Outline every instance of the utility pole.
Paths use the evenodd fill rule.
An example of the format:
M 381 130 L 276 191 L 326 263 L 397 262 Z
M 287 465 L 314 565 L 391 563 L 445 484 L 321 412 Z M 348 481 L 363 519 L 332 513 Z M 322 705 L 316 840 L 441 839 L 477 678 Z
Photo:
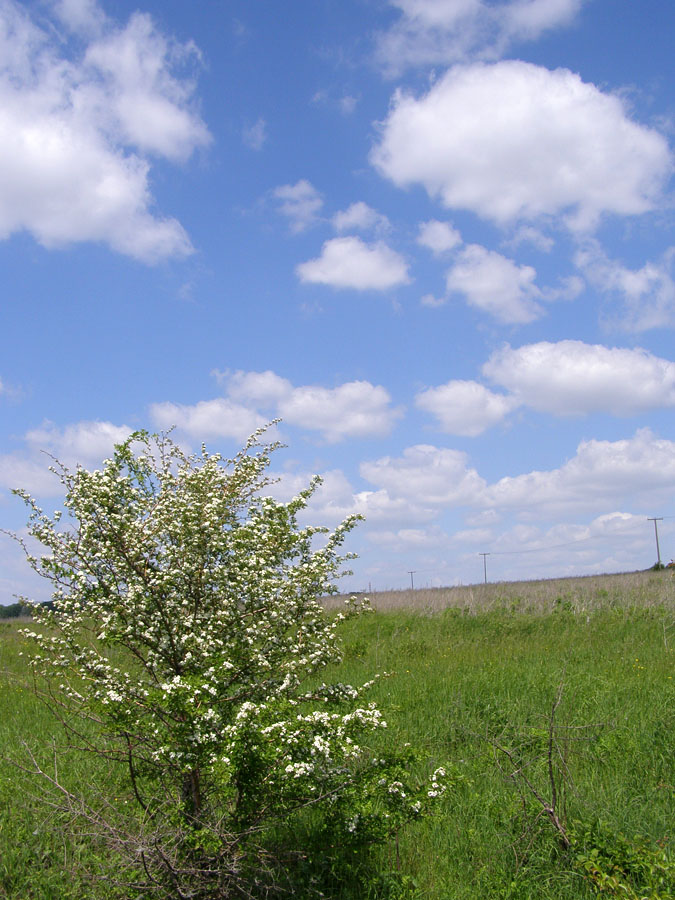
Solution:
M 478 553 L 483 557 L 484 567 L 484 583 L 487 584 L 487 578 L 486 559 L 487 555 L 492 555 L 488 552 L 484 552 L 486 553 Z
M 661 560 L 658 533 L 657 521 L 663 521 L 663 517 L 648 517 L 648 521 L 653 521 L 654 523 L 655 534 L 657 553 L 657 564 L 660 569 L 661 565 L 662 565 Z
M 408 574 L 410 574 L 411 580 L 411 589 L 414 590 L 414 581 L 413 577 L 416 572 L 416 570 L 412 570 L 412 571 L 409 570 Z

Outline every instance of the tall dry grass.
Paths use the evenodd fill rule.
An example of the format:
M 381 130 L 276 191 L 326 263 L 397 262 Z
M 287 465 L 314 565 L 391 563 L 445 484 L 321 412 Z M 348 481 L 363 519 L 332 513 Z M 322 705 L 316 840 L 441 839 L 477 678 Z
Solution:
M 411 610 L 430 613 L 453 607 L 471 615 L 498 609 L 544 614 L 562 608 L 581 613 L 616 607 L 645 608 L 667 606 L 675 608 L 675 578 L 671 570 L 656 571 L 648 570 L 625 573 L 608 574 L 541 580 L 465 585 L 447 587 L 378 591 L 367 594 L 373 608 L 380 611 Z M 325 600 L 328 608 L 340 605 L 345 598 L 337 596 Z

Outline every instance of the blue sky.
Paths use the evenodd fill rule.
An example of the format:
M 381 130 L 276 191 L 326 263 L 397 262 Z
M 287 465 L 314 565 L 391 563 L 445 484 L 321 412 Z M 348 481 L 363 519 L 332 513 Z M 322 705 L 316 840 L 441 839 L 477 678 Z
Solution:
M 5 528 L 21 530 L 26 514 L 10 489 L 26 487 L 47 505 L 58 503 L 58 483 L 47 471 L 49 452 L 70 465 L 96 466 L 131 429 L 171 427 L 182 444 L 233 453 L 257 425 L 281 416 L 278 432 L 287 445 L 274 459 L 278 496 L 291 497 L 315 472 L 325 477 L 307 519 L 331 526 L 353 511 L 366 516 L 348 547 L 360 553 L 348 589 L 406 587 L 414 569 L 416 586 L 480 582 L 486 552 L 490 579 L 536 578 L 646 568 L 657 558 L 651 517 L 659 516 L 662 557 L 675 555 L 675 361 L 672 354 L 675 313 L 673 183 L 675 6 L 654 0 L 345 0 L 209 0 L 201 3 L 74 0 L 0 1 L 0 264 L 2 276 L 0 383 L 0 517 Z M 0 603 L 37 589 L 11 540 L 0 539 Z

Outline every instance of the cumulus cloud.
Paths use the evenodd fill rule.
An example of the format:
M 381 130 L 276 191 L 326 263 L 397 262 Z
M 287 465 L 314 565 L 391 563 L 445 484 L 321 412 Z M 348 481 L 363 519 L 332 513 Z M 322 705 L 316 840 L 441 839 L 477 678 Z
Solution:
M 420 391 L 415 398 L 415 405 L 435 416 L 441 429 L 450 434 L 472 437 L 501 422 L 516 408 L 525 407 L 556 416 L 583 416 L 598 413 L 619 416 L 631 416 L 654 409 L 675 407 L 675 363 L 655 356 L 643 349 L 613 348 L 571 340 L 556 342 L 541 342 L 514 348 L 507 345 L 492 354 L 482 368 L 482 374 L 509 393 L 497 393 L 475 381 L 452 380 L 445 384 Z
M 402 413 L 400 409 L 392 407 L 390 395 L 384 388 L 366 381 L 346 382 L 334 388 L 312 385 L 295 386 L 288 380 L 269 370 L 264 372 L 237 372 L 217 375 L 224 385 L 227 396 L 184 406 L 168 402 L 154 404 L 151 408 L 152 420 L 163 429 L 175 425 L 195 437 L 231 437 L 240 441 L 271 419 L 281 417 L 283 423 L 318 432 L 325 443 L 335 443 L 346 439 L 383 436 L 389 433 Z
M 508 0 L 499 4 L 476 0 L 390 0 L 390 4 L 400 11 L 400 16 L 388 31 L 378 35 L 376 53 L 387 74 L 396 75 L 409 66 L 437 64 L 446 65 L 472 57 L 495 58 L 504 53 L 513 43 L 536 39 L 547 30 L 569 24 L 575 17 L 584 0 Z
M 184 162 L 196 147 L 207 145 L 211 136 L 192 103 L 194 81 L 180 73 L 199 56 L 193 45 L 181 45 L 160 33 L 149 16 L 135 12 L 123 27 L 106 17 L 95 2 L 64 0 L 55 7 L 57 19 L 43 28 L 34 23 L 24 8 L 11 0 L 3 0 L 0 9 L 0 239 L 25 229 L 47 248 L 82 241 L 101 241 L 115 250 L 148 263 L 192 252 L 189 238 L 178 220 L 154 215 L 148 177 L 153 156 Z M 73 30 L 77 51 L 65 57 L 61 28 Z
M 341 470 L 328 470 L 320 473 L 322 482 L 312 497 L 305 512 L 300 515 L 301 521 L 314 522 L 319 521 L 335 525 L 351 515 L 361 515 L 370 523 L 378 524 L 399 521 L 404 517 L 408 521 L 425 521 L 433 517 L 435 511 L 429 510 L 411 509 L 408 501 L 403 498 L 392 499 L 385 490 L 373 491 L 356 491 Z M 270 492 L 279 499 L 287 501 L 306 487 L 314 473 L 308 472 L 282 473 L 278 476 L 278 481 L 270 487 Z
M 675 443 L 655 436 L 648 428 L 638 430 L 632 438 L 616 441 L 590 440 L 579 443 L 575 456 L 558 469 L 532 472 L 512 477 L 504 477 L 486 489 L 480 499 L 482 505 L 499 509 L 516 509 L 527 515 L 562 514 L 631 504 L 645 509 L 656 503 L 661 505 L 672 500 L 675 477 Z
M 658 437 L 647 428 L 637 431 L 633 437 L 615 441 L 589 440 L 580 442 L 574 456 L 558 468 L 504 477 L 490 485 L 469 463 L 468 456 L 460 451 L 428 445 L 417 445 L 407 448 L 400 457 L 386 457 L 361 463 L 361 476 L 384 492 L 391 503 L 404 499 L 419 521 L 430 520 L 445 511 L 461 507 L 488 512 L 492 515 L 515 513 L 525 520 L 536 520 L 551 516 L 566 517 L 591 513 L 606 515 L 608 510 L 633 507 L 639 509 L 661 508 L 672 500 L 675 493 L 675 443 Z
M 332 221 L 333 225 L 338 232 L 353 230 L 369 230 L 374 229 L 381 232 L 386 231 L 391 227 L 387 217 L 373 209 L 363 201 L 359 201 L 352 204 L 346 209 L 335 214 Z
M 84 421 L 61 428 L 50 422 L 44 423 L 40 428 L 29 430 L 25 436 L 27 443 L 34 449 L 41 449 L 53 454 L 66 464 L 71 465 L 78 463 L 86 464 L 100 460 L 113 451 L 114 445 L 123 441 L 129 436 L 133 429 L 126 425 L 117 426 L 112 423 L 103 421 Z
M 448 223 L 436 220 L 431 220 L 426 222 L 420 223 L 417 243 L 430 249 L 434 256 L 442 256 L 462 243 L 461 233 Z
M 542 296 L 535 284 L 536 272 L 531 266 L 520 265 L 496 252 L 472 243 L 459 253 L 457 260 L 447 273 L 446 281 L 448 292 L 462 294 L 469 304 L 490 314 L 502 322 L 513 324 L 530 323 L 544 313 L 541 307 L 534 299 Z
M 349 236 L 327 240 L 323 245 L 321 255 L 297 266 L 296 271 L 301 282 L 323 284 L 342 289 L 367 290 L 386 290 L 410 282 L 407 265 L 404 259 L 382 241 L 369 244 L 354 236 Z
M 360 464 L 360 474 L 369 482 L 387 491 L 391 498 L 406 498 L 413 506 L 428 505 L 433 507 L 469 505 L 479 500 L 485 489 L 486 483 L 473 468 L 469 468 L 467 454 L 456 450 L 438 448 L 431 445 L 416 445 L 406 449 L 401 457 L 396 458 L 387 456 Z
M 675 256 L 675 248 L 670 248 L 658 262 L 646 262 L 640 269 L 629 269 L 620 262 L 609 259 L 597 241 L 588 241 L 576 252 L 575 263 L 594 287 L 602 293 L 620 298 L 616 314 L 611 317 L 617 325 L 628 331 L 634 332 L 663 327 L 672 327 L 675 323 L 675 284 L 672 274 L 672 267 Z
M 307 179 L 301 179 L 293 185 L 288 184 L 280 186 L 274 189 L 273 196 L 280 202 L 279 209 L 281 213 L 289 219 L 290 228 L 293 233 L 300 233 L 316 222 L 318 214 L 323 205 L 323 200 L 321 195 Z
M 302 386 L 293 389 L 291 393 L 278 403 L 278 410 L 284 422 L 320 432 L 327 442 L 336 442 L 351 437 L 383 436 L 390 432 L 395 420 L 401 414 L 390 407 L 391 399 L 385 388 L 363 381 L 353 381 L 332 389 L 314 386 Z
M 61 483 L 48 469 L 54 457 L 67 467 L 73 469 L 79 464 L 89 467 L 100 464 L 104 458 L 111 454 L 115 444 L 128 438 L 133 429 L 126 425 L 119 426 L 103 421 L 84 421 L 61 427 L 46 421 L 41 427 L 30 430 L 24 435 L 24 449 L 20 452 L 0 455 L 0 485 L 8 489 L 23 488 L 40 496 L 59 496 L 64 492 Z
M 598 412 L 621 416 L 630 416 L 650 409 L 675 407 L 675 363 L 655 356 L 643 349 L 610 348 L 600 345 L 590 345 L 580 341 L 566 340 L 555 343 L 541 342 L 513 349 L 508 345 L 493 354 L 483 367 L 483 374 L 512 393 L 518 401 L 536 410 L 557 415 L 586 415 Z
M 114 114 L 116 128 L 124 140 L 146 152 L 175 160 L 185 160 L 196 146 L 208 142 L 209 136 L 203 123 L 188 106 L 193 88 L 191 83 L 173 76 L 170 66 L 180 67 L 197 52 L 194 45 L 174 45 L 157 31 L 151 18 L 146 14 L 134 13 L 125 28 L 106 33 L 87 47 L 84 63 L 95 70 L 106 86 L 105 94 L 97 102 L 108 104 L 107 114 Z
M 594 228 L 603 214 L 634 215 L 653 209 L 660 201 L 663 183 L 673 168 L 667 141 L 655 131 L 631 121 L 620 98 L 605 94 L 565 68 L 553 71 L 521 61 L 505 61 L 494 64 L 459 65 L 450 70 L 420 98 L 398 90 L 382 128 L 379 142 L 371 152 L 371 161 L 381 174 L 401 187 L 420 184 L 447 208 L 468 210 L 501 226 L 562 214 L 568 227 L 578 231 Z
M 442 430 L 450 434 L 472 437 L 481 434 L 487 429 L 502 421 L 518 404 L 516 398 L 493 392 L 475 381 L 451 380 L 446 384 L 421 391 L 416 395 L 415 402 L 417 407 L 431 413 L 436 417 Z
M 291 382 L 270 370 L 259 372 L 237 370 L 239 371 L 224 376 L 228 394 L 232 398 L 243 403 L 251 403 L 267 408 L 275 406 L 292 394 L 293 386 Z
M 166 430 L 175 426 L 193 437 L 203 440 L 218 438 L 232 439 L 242 443 L 257 429 L 266 424 L 267 420 L 257 412 L 226 398 L 216 398 L 211 400 L 201 401 L 193 405 L 179 404 L 167 401 L 154 403 L 150 407 L 150 415 L 155 427 Z

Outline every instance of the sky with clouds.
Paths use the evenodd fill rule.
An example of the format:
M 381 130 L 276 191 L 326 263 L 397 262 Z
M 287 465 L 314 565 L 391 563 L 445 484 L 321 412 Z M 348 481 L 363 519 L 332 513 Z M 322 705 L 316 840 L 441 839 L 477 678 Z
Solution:
M 51 454 L 69 465 L 97 466 L 132 429 L 171 429 L 184 446 L 234 453 L 254 428 L 280 417 L 275 433 L 286 445 L 273 460 L 277 495 L 289 499 L 318 472 L 323 478 L 306 520 L 331 526 L 353 512 L 365 516 L 347 548 L 360 554 L 344 590 L 407 587 L 455 584 L 482 581 L 484 552 L 491 581 L 645 569 L 657 559 L 652 517 L 658 517 L 663 560 L 675 554 L 675 218 L 673 214 L 675 7 L 660 0 L 325 0 L 232 0 L 187 5 L 179 0 L 0 0 L 0 527 L 21 532 L 26 514 L 11 488 L 26 487 L 48 507 L 59 503 L 59 482 L 47 471 Z M 0 535 L 0 604 L 20 593 L 40 594 L 12 540 Z

